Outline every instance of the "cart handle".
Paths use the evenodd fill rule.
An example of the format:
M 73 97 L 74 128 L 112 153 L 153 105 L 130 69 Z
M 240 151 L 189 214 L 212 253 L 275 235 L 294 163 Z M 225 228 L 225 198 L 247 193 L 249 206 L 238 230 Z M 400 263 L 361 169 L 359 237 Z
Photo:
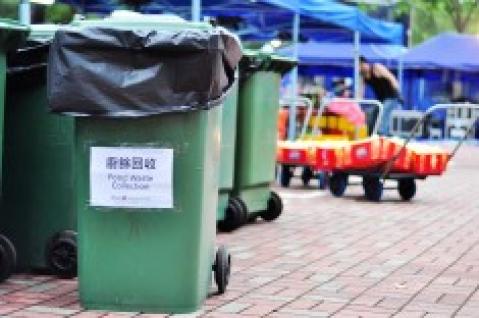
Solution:
M 390 172 L 394 163 L 399 157 L 401 153 L 415 136 L 418 129 L 426 119 L 430 118 L 431 114 L 439 109 L 460 108 L 466 108 L 479 110 L 479 104 L 458 103 L 448 104 L 436 104 L 430 107 L 423 115 L 420 120 L 417 121 L 408 137 L 405 140 L 401 148 L 387 163 L 384 171 L 381 177 L 384 180 Z M 450 156 L 448 157 L 447 162 L 448 162 L 455 156 L 457 152 L 469 135 L 478 119 L 477 117 L 468 128 L 466 133 L 463 138 L 460 139 L 458 143 L 454 148 Z
M 377 135 L 377 130 L 378 132 L 380 122 L 382 117 L 384 106 L 380 101 L 371 99 L 360 99 L 338 98 L 323 99 L 317 116 L 321 118 L 325 110 L 327 105 L 333 101 L 346 102 L 353 102 L 359 104 L 368 104 L 376 106 L 379 110 L 373 129 L 369 136 Z M 318 125 L 319 125 L 319 121 L 315 121 L 313 128 L 313 135 L 321 135 Z
M 302 97 L 297 97 L 295 98 L 284 98 L 280 100 L 280 105 L 285 106 L 289 105 L 289 104 L 293 103 L 296 105 L 302 105 L 302 104 L 306 105 L 307 109 L 307 113 L 303 122 L 302 130 L 301 131 L 300 138 L 303 138 L 306 133 L 307 129 L 307 125 L 311 116 L 312 116 L 313 108 L 313 103 L 311 99 L 310 98 Z

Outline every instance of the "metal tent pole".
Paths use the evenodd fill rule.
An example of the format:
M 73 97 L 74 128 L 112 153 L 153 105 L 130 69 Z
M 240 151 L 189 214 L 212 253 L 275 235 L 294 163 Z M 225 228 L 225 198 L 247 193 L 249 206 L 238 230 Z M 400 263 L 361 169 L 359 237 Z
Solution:
M 361 91 L 360 79 L 361 81 L 360 74 L 360 63 L 359 59 L 360 55 L 360 35 L 359 31 L 355 31 L 354 34 L 354 97 L 357 99 L 361 98 L 361 94 L 360 89 Z
M 31 12 L 30 1 L 28 0 L 20 0 L 19 7 L 19 22 L 23 24 L 28 25 L 31 23 Z
M 192 0 L 191 7 L 191 13 L 192 21 L 195 22 L 200 22 L 201 16 L 201 0 Z
M 399 90 L 401 94 L 403 92 L 404 78 L 404 65 L 403 58 L 404 57 L 400 56 L 398 62 L 398 72 Z
M 288 139 L 290 140 L 294 140 L 296 136 L 296 103 L 298 83 L 298 67 L 296 66 L 291 73 L 291 95 L 293 102 L 289 108 L 289 116 Z M 293 57 L 298 61 L 298 46 L 299 42 L 300 22 L 300 15 L 297 11 L 294 16 L 293 23 Z

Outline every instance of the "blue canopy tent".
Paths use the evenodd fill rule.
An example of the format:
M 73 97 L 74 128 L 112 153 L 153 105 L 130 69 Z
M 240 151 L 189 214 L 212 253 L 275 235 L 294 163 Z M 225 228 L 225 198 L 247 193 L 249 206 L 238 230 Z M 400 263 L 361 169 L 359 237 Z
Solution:
M 402 58 L 405 69 L 443 69 L 456 70 L 464 72 L 479 72 L 479 38 L 475 36 L 455 33 L 443 33 L 428 40 L 413 48 L 406 54 Z
M 293 34 L 293 57 L 298 58 L 298 42 L 300 29 L 305 30 L 311 29 L 313 31 L 322 28 L 314 26 L 310 28 L 301 24 L 299 19 L 305 20 L 304 17 L 320 21 L 325 24 L 332 25 L 354 31 L 354 96 L 359 96 L 359 55 L 360 39 L 361 35 L 391 43 L 402 43 L 403 39 L 403 26 L 398 24 L 386 22 L 371 18 L 354 7 L 327 0 L 304 0 L 300 1 L 276 0 L 262 0 L 262 1 L 294 11 Z M 296 94 L 297 81 L 298 75 L 298 69 L 294 68 L 291 81 L 293 94 Z M 290 119 L 289 135 L 290 140 L 294 135 L 294 124 Z M 295 107 L 291 107 L 290 117 L 295 119 Z M 302 21 L 307 23 L 310 21 Z
M 300 65 L 322 65 L 334 67 L 340 67 L 351 68 L 354 63 L 354 47 L 352 43 L 323 42 L 309 41 L 308 43 L 297 43 L 298 57 Z M 384 64 L 391 67 L 395 67 L 399 56 L 404 54 L 407 50 L 404 46 L 395 44 L 371 43 L 362 43 L 360 49 L 360 54 L 364 56 L 370 61 Z M 278 54 L 286 56 L 292 56 L 294 49 L 293 45 L 278 49 Z
M 299 1 L 279 0 L 259 0 L 279 7 L 286 8 L 297 14 L 299 14 L 303 17 L 308 17 L 321 22 L 327 25 L 331 25 L 358 32 L 364 37 L 378 40 L 389 43 L 403 44 L 403 33 L 404 31 L 402 25 L 375 19 L 368 16 L 355 7 L 339 3 L 332 0 L 303 0 Z M 308 25 L 301 25 L 301 30 L 308 29 Z M 318 29 L 313 25 L 312 31 Z
M 405 71 L 405 87 L 404 96 L 407 101 L 416 108 L 420 109 L 424 109 L 435 103 L 448 101 L 452 94 L 453 81 L 457 81 L 462 83 L 462 96 L 470 100 L 476 100 L 479 96 L 479 58 L 479 40 L 476 36 L 453 33 L 444 33 L 430 39 L 411 49 L 402 58 Z
M 352 31 L 354 32 L 354 72 L 355 96 L 359 96 L 359 51 L 361 36 L 381 42 L 391 43 L 395 43 L 399 44 L 403 42 L 403 29 L 402 25 L 382 21 L 368 17 L 358 9 L 354 7 L 342 4 L 329 0 L 304 0 L 300 1 L 276 0 L 260 0 L 264 2 L 294 11 L 293 28 L 293 37 L 292 56 L 299 59 L 299 41 L 300 33 L 305 37 L 316 39 L 322 37 L 322 30 L 327 26 L 334 26 Z M 298 68 L 295 68 L 292 73 L 291 83 L 293 95 L 296 95 L 298 74 Z M 295 132 L 294 121 L 290 119 L 289 135 L 289 139 L 294 138 Z M 280 30 L 282 25 L 279 18 L 275 16 L 276 24 L 268 23 L 265 25 L 274 25 L 275 30 Z M 290 117 L 295 119 L 295 107 L 291 107 Z
M 323 42 L 309 41 L 310 42 L 297 44 L 299 67 L 299 73 L 304 76 L 311 78 L 321 74 L 324 88 L 333 87 L 333 79 L 339 77 L 352 77 L 355 56 L 354 47 L 352 43 Z M 396 68 L 398 56 L 403 55 L 407 49 L 402 45 L 378 43 L 361 43 L 359 52 L 371 62 L 384 64 L 389 68 Z M 292 44 L 290 46 L 279 49 L 278 54 L 286 56 L 292 56 L 294 48 Z M 365 95 L 369 97 L 374 96 L 368 88 Z M 327 40 L 343 40 L 340 38 L 334 38 L 332 37 Z

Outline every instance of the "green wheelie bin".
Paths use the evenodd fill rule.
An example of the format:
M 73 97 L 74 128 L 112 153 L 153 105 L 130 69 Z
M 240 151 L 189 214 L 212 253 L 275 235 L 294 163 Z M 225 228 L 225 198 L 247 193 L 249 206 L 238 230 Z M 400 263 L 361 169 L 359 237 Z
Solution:
M 274 192 L 270 190 L 270 185 L 275 179 L 275 159 L 277 140 L 277 123 L 279 110 L 280 86 L 282 75 L 292 69 L 297 63 L 293 60 L 259 51 L 248 50 L 244 52 L 239 68 L 240 76 L 236 148 L 236 158 L 234 176 L 234 187 L 231 194 L 241 202 L 245 211 L 236 211 L 225 216 L 242 215 L 247 215 L 247 219 L 252 220 L 259 216 L 266 221 L 272 221 L 279 217 L 282 212 L 283 206 L 280 197 Z
M 145 17 L 142 22 L 114 20 L 86 23 L 77 30 L 64 29 L 57 32 L 50 53 L 52 62 L 48 66 L 49 105 L 53 112 L 75 116 L 75 188 L 79 238 L 79 284 L 80 302 L 86 309 L 173 313 L 191 312 L 199 308 L 208 294 L 213 273 L 220 293 L 224 292 L 229 278 L 231 259 L 224 246 L 215 251 L 216 216 L 218 195 L 221 105 L 235 79 L 234 74 L 241 55 L 240 46 L 235 37 L 210 25 L 157 21 Z
M 73 153 L 74 123 L 72 118 L 59 116 L 50 113 L 48 109 L 46 85 L 46 68 L 49 45 L 58 26 L 52 25 L 32 25 L 30 35 L 26 43 L 9 55 L 8 62 L 7 88 L 5 112 L 5 119 L 3 181 L 4 190 L 1 222 L 17 249 L 17 270 L 23 272 L 33 270 L 47 271 L 63 277 L 72 277 L 76 275 L 77 269 L 76 218 L 74 211 L 73 170 Z
M 232 231 L 244 223 L 246 216 L 239 213 L 247 210 L 242 205 L 242 201 L 231 195 L 234 183 L 234 172 L 236 145 L 237 106 L 238 100 L 238 82 L 235 82 L 231 89 L 230 93 L 226 99 L 222 111 L 221 136 L 221 142 L 219 182 L 218 214 L 217 212 L 218 228 L 221 231 Z
M 3 155 L 4 123 L 5 92 L 7 67 L 6 58 L 8 52 L 24 42 L 29 32 L 29 28 L 23 25 L 17 23 L 11 20 L 0 19 L 0 165 L 2 165 Z M 5 233 L 3 218 L 5 210 L 0 210 L 0 282 L 1 282 L 8 278 L 14 270 L 16 266 L 16 261 L 17 257 L 15 248 L 11 241 L 6 236 L 1 233 Z M 0 172 L 0 180 L 4 180 L 3 179 Z

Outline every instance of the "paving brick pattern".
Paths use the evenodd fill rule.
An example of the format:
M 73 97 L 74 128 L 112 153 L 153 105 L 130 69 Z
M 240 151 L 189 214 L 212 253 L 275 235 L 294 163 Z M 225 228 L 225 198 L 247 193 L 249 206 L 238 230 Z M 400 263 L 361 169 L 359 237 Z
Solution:
M 401 202 L 396 191 L 387 191 L 383 203 L 371 203 L 363 200 L 361 187 L 349 187 L 345 198 L 338 199 L 314 188 L 306 189 L 297 182 L 288 190 L 279 190 L 285 202 L 285 213 L 278 221 L 268 224 L 261 221 L 247 226 L 231 234 L 219 234 L 218 243 L 227 245 L 234 258 L 234 267 L 228 292 L 224 295 L 210 297 L 199 312 L 189 315 L 177 315 L 173 317 L 269 317 L 273 318 L 300 317 L 405 317 L 409 318 L 420 317 L 479 317 L 479 174 L 479 148 L 468 146 L 462 150 L 443 177 L 418 182 L 418 196 L 411 202 Z M 84 318 L 107 317 L 167 317 L 167 315 L 149 315 L 137 313 L 86 312 L 78 305 L 76 280 L 59 280 L 44 276 L 17 275 L 0 287 L 0 317 L 79 317 Z

